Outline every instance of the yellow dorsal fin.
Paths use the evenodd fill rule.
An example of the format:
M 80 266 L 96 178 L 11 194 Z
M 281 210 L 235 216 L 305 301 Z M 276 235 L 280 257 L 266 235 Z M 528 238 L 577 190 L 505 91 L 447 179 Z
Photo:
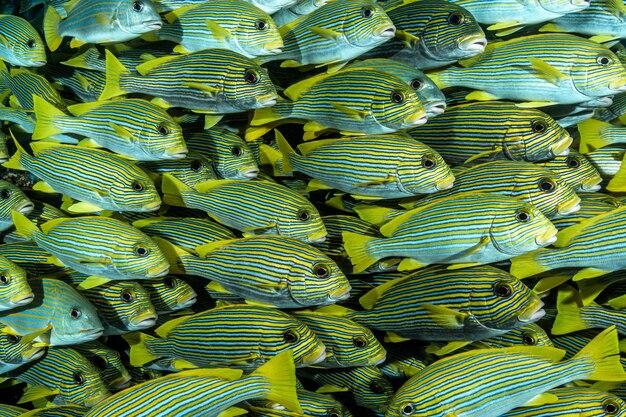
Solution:
M 236 180 L 220 179 L 214 180 L 207 180 L 197 184 L 194 186 L 196 190 L 202 193 L 206 193 L 209 191 L 222 186 L 233 183 L 237 183 L 240 181 Z
M 326 78 L 331 75 L 325 73 L 320 73 L 320 74 L 310 77 L 292 85 L 285 89 L 283 93 L 287 97 L 293 101 L 297 100 L 307 91 L 315 84 L 322 80 Z
M 89 102 L 74 104 L 67 107 L 67 110 L 75 116 L 78 116 L 92 110 L 101 106 L 106 101 L 95 101 L 93 102 Z
M 165 56 L 158 58 L 156 58 L 138 65 L 134 68 L 140 75 L 145 75 L 154 70 L 154 69 L 171 60 L 179 57 L 179 55 L 168 55 L 170 56 Z
M 194 4 L 189 4 L 185 6 L 180 7 L 168 13 L 164 16 L 168 23 L 172 24 L 173 23 L 179 19 L 179 18 L 190 10 L 196 8 L 199 4 L 200 3 L 196 3 Z
M 557 247 L 565 247 L 570 243 L 572 239 L 576 237 L 587 228 L 598 223 L 606 218 L 618 215 L 626 210 L 626 205 L 615 209 L 584 220 L 577 224 L 568 227 L 562 230 L 557 233 L 557 241 L 553 245 Z
M 172 319 L 160 326 L 155 330 L 155 333 L 162 338 L 167 338 L 168 335 L 174 328 L 188 319 L 193 316 L 183 316 L 176 318 Z
M 305 156 L 322 146 L 334 143 L 343 140 L 343 138 L 337 138 L 333 139 L 325 139 L 302 143 L 297 146 L 298 150 Z
M 207 243 L 196 247 L 196 251 L 200 257 L 206 257 L 211 252 L 234 242 L 238 241 L 240 239 L 229 239 L 225 240 L 221 240 Z
M 376 303 L 376 301 L 382 297 L 387 290 L 411 277 L 410 274 L 406 276 L 400 277 L 386 282 L 373 288 L 365 294 L 359 298 L 359 303 L 366 309 L 372 309 Z

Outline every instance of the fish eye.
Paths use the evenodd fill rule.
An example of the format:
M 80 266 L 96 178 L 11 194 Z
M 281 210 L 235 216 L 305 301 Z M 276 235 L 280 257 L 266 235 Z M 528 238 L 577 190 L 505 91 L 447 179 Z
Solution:
M 133 249 L 134 254 L 140 257 L 144 257 L 149 254 L 149 249 L 143 246 L 138 245 Z
M 245 71 L 245 73 L 244 78 L 247 83 L 254 84 L 258 83 L 260 77 L 257 71 L 252 69 L 249 69 Z
M 243 154 L 241 147 L 237 146 L 233 146 L 231 150 L 232 155 L 235 156 L 239 157 L 240 156 Z
M 579 159 L 575 157 L 570 156 L 566 158 L 566 163 L 569 168 L 579 168 L 581 164 Z
M 607 400 L 603 405 L 603 408 L 606 413 L 610 415 L 613 415 L 618 413 L 620 409 L 619 404 L 611 400 Z
M 302 221 L 306 221 L 310 220 L 311 217 L 310 214 L 307 210 L 299 210 L 297 214 L 299 220 Z
M 80 385 L 84 383 L 84 379 L 83 375 L 79 372 L 74 372 L 72 376 L 73 378 L 74 383 Z
M 36 45 L 36 41 L 34 39 L 30 39 L 26 42 L 26 46 L 30 49 L 34 49 Z
M 82 314 L 80 309 L 76 308 L 71 308 L 69 313 L 71 318 L 76 320 L 80 318 Z
M 611 57 L 605 55 L 601 55 L 597 57 L 597 63 L 602 66 L 607 66 L 611 64 L 612 64 L 613 61 Z
M 133 181 L 131 185 L 133 189 L 133 190 L 138 191 L 143 191 L 144 189 L 144 188 L 143 184 L 137 181 Z
M 162 125 L 158 125 L 157 128 L 157 130 L 160 134 L 165 136 L 166 135 L 170 134 L 170 129 L 166 126 Z
M 319 278 L 324 278 L 330 275 L 330 270 L 328 266 L 324 264 L 320 263 L 314 265 L 313 270 L 314 274 Z
M 102 370 L 106 369 L 106 368 L 108 364 L 106 359 L 102 357 L 98 356 L 96 356 L 92 359 L 92 363 L 99 369 Z
M 421 80 L 416 78 L 410 81 L 410 84 L 411 88 L 417 91 L 423 88 L 424 84 L 425 83 Z
M 522 340 L 524 345 L 526 345 L 533 346 L 537 344 L 537 341 L 535 337 L 532 333 L 526 332 L 525 331 L 522 335 Z
M 538 182 L 539 189 L 543 192 L 547 193 L 551 193 L 555 191 L 557 186 L 556 185 L 554 181 L 548 178 L 543 178 Z
M 168 288 L 172 289 L 176 287 L 176 281 L 172 278 L 166 278 L 164 281 L 164 285 Z
M 530 221 L 531 217 L 530 213 L 528 211 L 524 210 L 519 210 L 516 214 L 516 220 L 517 220 L 521 222 L 526 222 Z
M 9 190 L 5 189 L 4 189 L 0 191 L 0 198 L 3 199 L 7 199 L 9 198 L 11 194 Z
M 134 1 L 132 5 L 132 9 L 136 12 L 140 12 L 142 11 L 144 7 L 144 3 L 141 1 Z
M 513 292 L 513 291 L 510 285 L 505 283 L 499 282 L 498 282 L 494 285 L 493 289 L 495 295 L 502 298 L 507 298 L 511 296 Z
M 193 160 L 191 163 L 191 168 L 194 172 L 198 172 L 201 171 L 202 167 L 202 162 L 199 160 Z
M 255 28 L 258 30 L 266 30 L 270 27 L 269 26 L 265 20 L 261 19 L 255 21 Z
M 433 169 L 437 166 L 437 162 L 435 158 L 431 155 L 427 154 L 422 157 L 422 167 L 426 169 Z
M 407 404 L 402 407 L 402 413 L 405 415 L 410 415 L 413 413 L 414 409 L 413 405 L 409 404 Z
M 454 26 L 458 26 L 460 25 L 464 22 L 465 18 L 463 14 L 458 12 L 452 12 L 448 17 L 448 23 Z
M 384 394 L 386 391 L 384 386 L 378 382 L 375 381 L 370 384 L 370 390 L 376 394 Z
M 547 127 L 545 123 L 542 121 L 533 121 L 532 124 L 532 128 L 535 133 L 541 133 L 545 131 L 546 131 Z
M 339 411 L 335 410 L 331 410 L 327 413 L 327 417 L 341 417 L 341 415 Z
M 358 348 L 365 348 L 367 345 L 367 341 L 365 338 L 358 336 L 360 337 L 355 337 L 353 340 L 353 345 Z
M 10 276 L 4 275 L 0 275 L 0 284 L 4 285 L 8 285 L 11 281 L 11 280 Z
M 7 337 L 8 342 L 12 344 L 16 344 L 17 343 L 21 340 L 21 336 L 10 334 L 8 334 Z
M 373 16 L 374 12 L 374 8 L 371 6 L 365 6 L 361 8 L 361 16 L 367 18 L 369 18 Z
M 153 379 L 151 374 L 147 372 L 144 371 L 142 374 L 142 378 L 145 380 L 149 380 Z
M 404 102 L 405 98 L 404 94 L 402 92 L 398 91 L 394 91 L 391 95 L 391 98 L 394 103 L 396 103 L 400 104 Z
M 292 343 L 296 343 L 299 339 L 298 335 L 294 332 L 290 330 L 289 330 L 284 333 L 283 334 L 283 338 L 285 341 L 286 342 L 292 344 Z
M 123 301 L 128 303 L 133 301 L 134 297 L 131 291 L 124 289 L 126 290 L 122 290 L 120 294 L 120 299 Z

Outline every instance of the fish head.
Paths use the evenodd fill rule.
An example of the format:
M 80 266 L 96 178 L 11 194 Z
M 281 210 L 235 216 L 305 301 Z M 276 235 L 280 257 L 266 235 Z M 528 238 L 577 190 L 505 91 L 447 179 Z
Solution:
M 107 198 L 122 211 L 151 212 L 159 209 L 162 202 L 158 191 L 152 179 L 142 170 L 137 166 L 129 166 L 129 173 L 112 173 L 110 178 L 109 189 L 102 192 L 103 198 Z
M 165 256 L 155 241 L 142 232 L 132 227 L 124 227 L 126 233 L 122 232 L 118 234 L 115 246 L 112 252 L 111 259 L 112 264 L 115 270 L 126 277 L 126 279 L 148 279 L 161 277 L 167 275 L 170 266 Z
M 282 52 L 283 45 L 283 40 L 278 30 L 278 26 L 271 17 L 266 12 L 254 7 L 247 7 L 238 11 L 238 19 L 236 27 L 229 30 L 232 36 L 237 39 L 238 46 L 242 49 L 246 56 L 253 58 L 257 56 L 274 55 Z
M 211 161 L 199 153 L 191 151 L 187 156 L 181 159 L 172 159 L 156 161 L 148 161 L 141 163 L 141 167 L 151 172 L 162 175 L 167 173 L 173 176 L 188 186 L 192 188 L 199 183 L 210 180 L 214 180 L 217 178 L 212 165 Z
M 354 1 L 350 0 L 335 4 L 328 4 L 322 7 L 339 19 L 330 21 L 334 24 L 327 28 L 342 34 L 349 46 L 360 48 L 373 48 L 389 40 L 395 36 L 395 27 L 390 17 L 388 16 L 380 5 L 372 1 Z M 319 14 L 323 13 L 320 9 Z
M 301 295 L 292 290 L 292 295 L 299 304 L 306 305 L 312 304 L 321 305 L 333 304 L 339 301 L 347 299 L 350 294 L 351 287 L 347 279 L 342 271 L 334 261 L 316 249 L 310 248 L 312 250 L 307 250 L 306 259 L 304 256 L 296 261 L 302 264 L 292 266 L 292 274 L 299 270 Z
M 174 276 L 169 275 L 161 278 L 142 281 L 142 287 L 146 289 L 150 297 L 150 301 L 157 312 L 162 311 L 175 311 L 189 307 L 195 303 L 197 299 L 197 294 L 188 283 Z
M 601 187 L 602 178 L 597 170 L 584 155 L 573 151 L 566 156 L 558 156 L 551 160 L 541 164 L 556 173 L 576 191 L 581 191 L 588 192 L 599 191 Z
M 539 346 L 547 346 L 554 347 L 553 343 L 546 332 L 538 325 L 534 322 L 533 322 L 523 324 L 519 327 L 508 332 L 508 335 L 516 338 L 514 345 Z
M 26 305 L 33 301 L 35 296 L 31 288 L 28 283 L 26 271 L 3 256 L 0 256 L 0 311 L 8 310 Z
M 225 52 L 231 64 L 224 73 L 223 90 L 221 94 L 221 99 L 225 112 L 237 112 L 259 108 L 270 107 L 277 103 L 278 95 L 274 85 L 271 81 L 267 69 L 260 67 L 257 63 L 250 59 L 239 54 L 231 53 L 229 51 Z
M 141 330 L 151 327 L 155 324 L 157 316 L 156 312 L 150 301 L 150 297 L 146 289 L 137 282 L 125 280 L 111 281 L 86 291 L 92 301 L 97 307 L 100 315 L 105 318 L 108 323 L 115 323 L 115 327 L 122 328 L 128 331 Z
M 505 135 L 504 150 L 509 158 L 515 160 L 538 161 L 550 159 L 558 155 L 564 155 L 569 153 L 569 147 L 572 143 L 572 139 L 568 132 L 556 122 L 553 118 L 539 110 L 535 109 L 521 109 L 518 113 L 512 117 Z
M 541 8 L 551 13 L 559 14 L 561 15 L 580 11 L 585 9 L 589 7 L 591 0 L 538 0 L 538 3 Z
M 45 352 L 45 347 L 43 343 L 35 342 L 35 335 L 27 335 L 23 337 L 14 333 L 14 331 L 3 325 L 0 325 L 0 362 L 16 366 L 33 361 L 40 358 Z
M 2 45 L 9 50 L 4 59 L 14 66 L 35 67 L 40 67 L 45 65 L 47 61 L 45 44 L 42 40 L 38 33 L 30 23 L 21 17 L 10 15 L 6 15 L 1 17 L 4 21 L 11 20 L 11 22 L 5 22 L 6 27 L 10 27 L 12 30 L 3 32 L 3 38 Z
M 211 157 L 212 162 L 215 170 L 219 176 L 225 179 L 253 179 L 257 177 L 259 169 L 249 145 L 239 136 L 231 132 L 231 134 L 222 136 L 224 140 L 214 141 Z
M 297 239 L 308 243 L 321 242 L 326 239 L 327 233 L 324 223 L 318 211 L 309 201 L 294 193 L 293 197 L 295 200 L 293 205 L 283 207 L 275 220 L 278 226 L 280 235 Z
M 15 210 L 25 215 L 30 214 L 34 208 L 34 204 L 20 189 L 20 188 L 6 181 L 0 181 L 0 219 L 11 222 L 11 211 Z
M 401 160 L 397 168 L 397 174 L 400 188 L 411 194 L 427 194 L 451 188 L 453 186 L 455 178 L 452 172 L 439 153 L 428 146 L 420 143 L 416 143 L 411 157 Z
M 381 78 L 380 86 L 384 87 L 371 94 L 371 109 L 372 115 L 376 122 L 389 131 L 395 131 L 420 126 L 426 123 L 427 119 L 427 114 L 424 106 L 416 92 L 398 79 L 394 79 L 382 73 L 378 73 L 377 77 Z M 387 78 L 385 81 L 383 77 Z
M 162 27 L 162 21 L 155 5 L 151 0 L 120 0 L 116 6 L 115 18 L 120 29 L 124 32 L 137 35 L 157 30 Z
M 612 51 L 605 47 L 589 40 L 589 46 L 584 49 L 580 48 L 580 52 L 571 65 L 571 79 L 576 90 L 590 100 L 600 97 L 614 95 L 626 91 L 626 70 L 618 58 Z
M 359 405 L 370 409 L 378 413 L 385 413 L 392 398 L 394 393 L 394 388 L 390 381 L 377 366 L 362 366 L 364 367 L 353 368 L 348 377 L 351 382 L 350 387 L 354 397 L 355 402 Z
M 187 156 L 188 150 L 183 137 L 181 126 L 170 117 L 165 111 L 149 102 L 142 105 L 151 107 L 145 117 L 137 116 L 140 121 L 140 127 L 137 132 L 133 132 L 136 139 L 135 146 L 139 147 L 150 159 L 181 159 Z
M 110 390 L 115 391 L 125 388 L 130 380 L 130 376 L 128 371 L 123 365 L 120 354 L 118 351 L 96 341 L 79 344 L 76 349 L 90 361 L 99 371 L 101 379 Z

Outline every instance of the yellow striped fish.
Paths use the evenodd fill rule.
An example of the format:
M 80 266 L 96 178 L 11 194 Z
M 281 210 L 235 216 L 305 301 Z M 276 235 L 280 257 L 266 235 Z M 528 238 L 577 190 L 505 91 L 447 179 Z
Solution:
M 148 292 L 150 302 L 154 307 L 157 314 L 169 313 L 190 307 L 197 302 L 197 294 L 193 289 L 184 279 L 174 276 L 165 276 L 167 277 L 157 279 L 145 280 L 141 282 L 141 286 Z
M 588 159 L 583 155 L 572 150 L 568 156 L 557 156 L 552 160 L 544 162 L 536 162 L 535 165 L 546 167 L 560 176 L 562 180 L 570 186 L 575 191 L 592 192 L 601 190 L 602 178 L 600 174 Z
M 15 263 L 3 256 L 0 256 L 0 311 L 4 311 L 29 304 L 34 300 L 35 296 L 32 290 L 28 284 L 26 271 Z
M 0 232 L 13 227 L 12 212 L 16 211 L 24 215 L 29 215 L 34 209 L 34 204 L 24 193 L 19 187 L 7 181 L 0 180 Z
M 8 327 L 0 323 L 0 375 L 15 369 L 26 363 L 34 361 L 42 357 L 45 353 L 45 347 L 43 343 L 35 342 L 34 339 L 41 332 L 34 332 L 28 335 L 22 336 L 17 335 Z
M 46 56 L 45 46 L 40 36 L 33 26 L 27 21 L 19 16 L 8 15 L 0 15 L 0 59 L 9 63 L 14 66 L 35 67 L 40 67 L 45 65 L 47 61 Z
M 120 354 L 117 350 L 111 348 L 96 340 L 74 345 L 72 348 L 84 356 L 99 370 L 102 381 L 106 384 L 107 388 L 112 391 L 116 391 L 129 387 L 131 378 L 129 373 L 122 362 Z

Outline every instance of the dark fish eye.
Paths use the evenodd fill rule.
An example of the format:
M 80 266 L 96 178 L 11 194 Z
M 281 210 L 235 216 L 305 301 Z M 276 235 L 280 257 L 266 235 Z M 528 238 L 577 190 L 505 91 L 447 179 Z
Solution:
M 511 286 L 508 284 L 500 282 L 499 282 L 494 285 L 493 290 L 494 288 L 494 294 L 499 297 L 506 298 L 511 296 L 513 292 Z
M 315 264 L 313 268 L 313 271 L 315 275 L 319 278 L 324 278 L 330 275 L 330 270 L 328 266 L 320 263 L 321 264 Z
M 374 8 L 370 6 L 365 6 L 361 8 L 361 16 L 367 18 L 369 18 L 373 16 L 374 12 Z
M 147 372 L 143 372 L 142 374 L 142 378 L 145 380 L 150 380 L 152 379 L 152 375 L 151 374 Z
M 307 210 L 299 210 L 297 214 L 299 220 L 302 221 L 306 221 L 310 220 L 311 217 L 310 214 Z
M 537 344 L 537 341 L 533 334 L 528 332 L 526 332 L 522 334 L 522 340 L 524 345 L 526 345 L 533 346 Z
M 106 368 L 108 364 L 105 358 L 99 356 L 95 356 L 92 360 L 92 362 L 98 369 L 102 370 L 106 369 Z
M 132 5 L 132 9 L 136 12 L 140 12 L 142 11 L 144 7 L 144 3 L 141 1 L 134 1 Z
M 84 383 L 84 379 L 83 375 L 79 372 L 74 372 L 72 376 L 73 376 L 73 382 L 79 385 Z
M 612 415 L 617 414 L 620 410 L 619 404 L 618 404 L 611 400 L 607 400 L 603 405 L 603 409 L 607 414 Z
M 435 158 L 431 155 L 424 155 L 422 158 L 422 167 L 426 169 L 433 169 L 437 166 L 437 162 Z
M 530 213 L 528 211 L 524 210 L 521 210 L 516 213 L 516 220 L 517 220 L 521 222 L 526 222 L 530 221 L 531 217 Z
M 367 345 L 367 341 L 365 338 L 361 337 L 356 337 L 353 339 L 353 343 L 355 347 L 360 348 L 365 348 Z
M 256 84 L 259 80 L 259 76 L 258 72 L 252 69 L 250 69 L 245 71 L 245 75 L 244 77 L 246 82 L 252 84 Z
M 144 185 L 137 181 L 134 181 L 132 184 L 132 186 L 133 190 L 138 191 L 143 191 L 144 189 Z
M 0 191 L 0 198 L 3 199 L 7 199 L 9 198 L 11 194 L 9 190 L 5 189 L 4 189 Z
M 411 88 L 417 91 L 421 89 L 424 85 L 424 83 L 422 80 L 415 78 L 410 81 L 410 84 Z
M 557 186 L 556 185 L 554 181 L 548 178 L 542 178 L 539 182 L 538 184 L 541 191 L 547 193 L 551 193 L 555 191 Z
M 569 168 L 579 168 L 581 164 L 579 159 L 575 157 L 570 156 L 566 158 L 566 163 Z
M 120 294 L 120 296 L 121 300 L 128 303 L 128 302 L 132 302 L 134 298 L 132 292 L 128 290 L 122 290 Z
M 454 26 L 456 26 L 460 25 L 464 22 L 465 18 L 463 14 L 458 12 L 452 12 L 448 17 L 448 23 Z
M 414 409 L 414 408 L 411 404 L 407 404 L 402 407 L 402 413 L 405 415 L 410 415 L 413 413 Z
M 0 275 L 0 284 L 4 285 L 8 285 L 9 284 L 11 280 L 9 276 L 5 275 Z
M 167 135 L 170 133 L 170 129 L 166 126 L 162 125 L 158 125 L 157 127 L 157 131 L 162 135 Z
M 26 46 L 30 49 L 31 49 L 35 48 L 36 44 L 36 41 L 34 39 L 30 39 L 26 42 Z
M 394 103 L 396 103 L 400 104 L 404 102 L 405 98 L 404 94 L 402 92 L 396 91 L 391 94 L 391 98 Z
M 240 156 L 243 154 L 241 147 L 237 146 L 233 146 L 231 150 L 232 155 L 235 156 L 239 157 Z
M 71 318 L 76 320 L 80 318 L 82 314 L 79 308 L 71 308 L 69 313 Z
M 386 392 L 385 387 L 378 382 L 375 381 L 370 384 L 370 390 L 376 394 L 383 394 Z
M 176 284 L 176 282 L 174 279 L 170 278 L 166 278 L 164 281 L 164 285 L 168 288 L 173 289 L 171 288 L 175 288 Z
M 602 66 L 607 66 L 611 64 L 612 64 L 613 61 L 611 57 L 604 55 L 599 55 L 597 59 L 597 63 Z
M 148 255 L 149 251 L 148 248 L 141 246 L 136 246 L 134 249 L 134 254 L 140 257 L 144 257 L 144 256 Z
M 266 30 L 270 27 L 269 26 L 265 20 L 260 19 L 255 21 L 255 28 L 258 30 Z
M 283 334 L 283 339 L 288 343 L 296 343 L 298 340 L 299 339 L 297 334 L 294 332 L 290 330 L 289 330 L 284 333 Z
M 191 163 L 191 168 L 194 172 L 198 172 L 201 171 L 202 167 L 202 162 L 199 160 L 193 160 Z
M 15 344 L 19 342 L 21 340 L 21 336 L 10 334 L 7 335 L 7 341 L 8 339 L 9 343 Z
M 532 124 L 532 128 L 535 133 L 541 133 L 545 131 L 546 131 L 547 127 L 545 123 L 542 121 L 533 121 Z

